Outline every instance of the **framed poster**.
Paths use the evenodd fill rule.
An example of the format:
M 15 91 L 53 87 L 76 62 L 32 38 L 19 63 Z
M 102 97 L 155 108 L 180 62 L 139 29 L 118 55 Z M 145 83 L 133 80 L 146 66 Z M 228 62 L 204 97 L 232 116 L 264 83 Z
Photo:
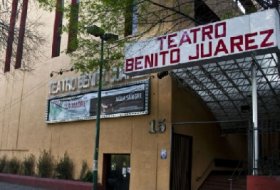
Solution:
M 128 116 L 143 115 L 149 113 L 149 80 L 144 80 L 136 83 L 132 83 L 127 85 L 114 88 L 106 89 L 102 90 L 101 95 L 102 96 L 101 103 L 101 118 L 111 118 Z M 46 117 L 46 122 L 48 123 L 67 122 L 71 121 L 88 120 L 95 119 L 97 111 L 97 91 L 93 91 L 95 92 L 90 92 L 68 96 L 51 98 L 48 102 Z

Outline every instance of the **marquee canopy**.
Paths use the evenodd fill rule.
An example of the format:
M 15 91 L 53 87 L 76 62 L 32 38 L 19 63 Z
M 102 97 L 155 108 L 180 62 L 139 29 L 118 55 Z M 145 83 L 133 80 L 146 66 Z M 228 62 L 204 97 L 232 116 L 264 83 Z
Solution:
M 251 109 L 257 115 L 259 120 L 274 121 L 279 121 L 280 111 L 280 84 L 279 71 L 280 65 L 278 59 L 280 43 L 280 37 L 279 14 L 274 8 L 268 10 L 259 12 L 192 28 L 153 38 L 143 41 L 127 44 L 125 51 L 125 72 L 129 75 L 143 74 L 153 72 L 172 70 L 173 75 L 186 87 L 193 90 L 206 104 L 211 110 L 219 122 L 228 129 L 232 127 L 237 128 L 236 123 L 227 121 L 247 121 L 252 119 Z M 257 92 L 252 90 L 252 80 L 258 84 L 253 86 L 257 88 Z M 257 71 L 253 76 L 251 73 L 253 63 Z M 252 102 L 252 94 L 259 101 Z M 275 124 L 280 127 L 280 122 Z

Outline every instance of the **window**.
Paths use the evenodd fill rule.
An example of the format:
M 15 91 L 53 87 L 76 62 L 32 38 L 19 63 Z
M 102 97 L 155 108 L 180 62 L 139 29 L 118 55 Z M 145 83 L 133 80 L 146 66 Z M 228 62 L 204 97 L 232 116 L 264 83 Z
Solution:
M 61 40 L 62 24 L 63 16 L 64 0 L 57 0 L 56 7 L 55 19 L 54 28 L 53 36 L 52 51 L 52 57 L 56 57 L 60 55 L 60 48 Z
M 135 34 L 137 31 L 138 19 L 137 10 L 137 6 L 135 2 L 135 0 L 130 0 L 128 4 L 127 5 L 125 13 L 125 30 L 124 35 L 126 36 Z
M 70 13 L 69 28 L 68 40 L 67 53 L 70 53 L 76 50 L 78 46 L 77 33 L 78 35 L 78 24 L 79 6 L 79 0 L 72 0 L 71 3 Z
M 7 44 L 6 55 L 4 68 L 4 72 L 8 72 L 10 71 L 10 67 L 12 54 L 14 38 L 14 34 L 15 28 L 16 18 L 18 6 L 18 0 L 13 0 L 12 5 L 12 10 L 10 20 L 10 26 L 8 34 Z
M 24 38 L 25 32 L 26 22 L 27 16 L 28 4 L 29 0 L 23 0 L 22 10 L 20 24 L 19 34 L 17 50 L 16 58 L 15 69 L 17 69 L 21 68 L 22 57 L 23 51 Z

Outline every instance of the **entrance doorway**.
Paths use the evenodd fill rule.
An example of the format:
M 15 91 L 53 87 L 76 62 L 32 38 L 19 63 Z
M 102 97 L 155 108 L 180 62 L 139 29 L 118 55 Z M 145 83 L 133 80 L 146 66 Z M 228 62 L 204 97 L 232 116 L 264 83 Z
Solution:
M 178 134 L 173 133 L 172 140 L 172 147 L 171 168 L 171 178 L 170 189 L 173 190 L 190 190 L 191 188 L 191 180 L 192 158 L 192 138 L 193 137 L 184 135 Z
M 128 154 L 104 154 L 104 178 L 103 183 L 105 187 L 105 190 L 129 190 L 130 172 L 130 155 Z

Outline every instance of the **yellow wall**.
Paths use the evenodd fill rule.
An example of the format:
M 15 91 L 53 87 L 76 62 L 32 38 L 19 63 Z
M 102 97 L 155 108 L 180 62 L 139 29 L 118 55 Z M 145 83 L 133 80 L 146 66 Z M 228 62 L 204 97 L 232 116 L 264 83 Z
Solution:
M 77 76 L 80 74 L 73 72 L 69 72 L 49 78 L 52 71 L 58 72 L 61 69 L 69 69 L 71 66 L 69 57 L 63 53 L 58 58 L 51 58 L 51 50 L 54 19 L 54 14 L 40 10 L 37 5 L 30 4 L 28 17 L 32 20 L 37 20 L 43 24 L 38 27 L 46 41 L 42 46 L 37 45 L 40 52 L 38 59 L 32 60 L 32 71 L 13 70 L 13 66 L 11 72 L 0 75 L 0 89 L 0 157 L 6 155 L 11 158 L 15 156 L 21 159 L 31 154 L 35 155 L 37 159 L 43 150 L 51 150 L 56 160 L 60 159 L 66 151 L 73 160 L 75 165 L 75 177 L 78 178 L 83 160 L 86 160 L 91 169 L 92 164 L 95 133 L 95 121 L 83 121 L 64 123 L 50 124 L 46 124 L 45 119 L 45 113 L 47 105 L 49 86 L 50 80 L 58 80 L 70 76 Z M 101 119 L 99 167 L 99 181 L 101 182 L 103 158 L 103 153 L 127 153 L 131 154 L 131 172 L 130 185 L 131 189 L 144 190 L 149 189 L 168 189 L 169 185 L 169 156 L 167 160 L 159 160 L 159 151 L 163 148 L 170 152 L 170 125 L 167 125 L 167 129 L 165 133 L 161 134 L 149 134 L 149 120 L 166 119 L 167 124 L 171 122 L 171 81 L 168 77 L 160 81 L 152 76 L 151 81 L 151 105 L 150 114 L 146 116 L 139 116 L 111 119 Z M 62 35 L 62 43 L 61 50 L 66 49 L 67 35 Z M 0 52 L 1 59 L 5 58 L 5 52 Z
M 101 182 L 103 159 L 103 153 L 124 153 L 131 154 L 131 168 L 130 189 L 144 190 L 149 189 L 169 189 L 170 155 L 171 123 L 182 121 L 204 121 L 213 120 L 211 114 L 202 102 L 191 93 L 181 88 L 169 76 L 159 80 L 154 76 L 151 76 L 151 105 L 150 114 L 143 116 L 127 117 L 115 119 L 101 119 L 100 143 L 99 166 L 99 181 Z M 45 71 L 51 66 L 45 65 L 40 67 L 32 74 L 27 73 L 15 72 L 13 77 L 9 80 L 1 80 L 1 87 L 6 90 L 1 91 L 0 96 L 2 100 L 0 105 L 3 109 L 0 118 L 0 156 L 5 155 L 23 157 L 32 153 L 38 158 L 41 151 L 51 149 L 56 159 L 62 156 L 66 150 L 74 161 L 76 177 L 78 176 L 81 166 L 83 160 L 87 160 L 89 165 L 92 165 L 95 130 L 95 121 L 83 121 L 67 123 L 53 124 L 46 124 L 44 119 L 48 93 L 49 72 Z M 211 161 L 215 158 L 245 159 L 246 145 L 244 141 L 236 141 L 237 137 L 234 134 L 221 138 L 218 126 L 214 125 L 195 125 L 174 126 L 174 132 L 188 135 L 193 137 L 193 157 L 192 180 L 194 190 L 198 183 L 196 179 L 201 176 Z M 149 134 L 149 121 L 153 120 L 166 119 L 167 131 L 162 134 Z M 53 59 L 54 62 L 50 70 L 57 65 L 61 65 L 60 61 L 67 61 L 68 59 L 65 55 L 59 58 Z M 167 149 L 168 155 L 167 160 L 160 160 L 160 149 Z
M 106 119 L 102 122 L 101 131 L 100 150 L 99 161 L 100 159 L 99 171 L 102 171 L 102 155 L 105 153 L 127 153 L 131 154 L 131 166 L 130 189 L 144 190 L 149 189 L 169 189 L 169 170 L 170 156 L 165 160 L 160 160 L 160 149 L 166 149 L 170 153 L 170 125 L 167 126 L 167 131 L 162 134 L 149 134 L 149 121 L 156 119 L 166 119 L 166 123 L 170 123 L 171 119 L 170 115 L 171 105 L 171 81 L 168 77 L 163 80 L 158 80 L 154 77 L 151 77 L 151 113 L 147 116 L 139 116 L 116 119 Z
M 11 157 L 15 156 L 21 159 L 32 153 L 38 158 L 40 154 L 43 150 L 51 150 L 56 160 L 62 157 L 66 150 L 75 163 L 75 176 L 78 177 L 83 159 L 92 167 L 94 140 L 95 136 L 95 121 L 82 121 L 65 123 L 49 124 L 45 124 L 45 112 L 47 104 L 48 92 L 49 72 L 46 72 L 46 67 L 42 66 L 36 70 L 33 74 L 26 73 L 18 76 L 20 71 L 14 72 L 11 81 L 1 80 L 1 86 L 6 89 L 0 92 L 1 104 L 6 104 L 6 108 L 0 116 L 0 156 L 7 155 Z M 99 165 L 99 182 L 101 182 L 103 159 L 103 153 L 124 153 L 131 154 L 131 166 L 130 189 L 168 189 L 169 185 L 170 142 L 170 124 L 167 125 L 167 131 L 162 134 L 149 134 L 149 121 L 153 120 L 166 119 L 166 123 L 171 123 L 171 79 L 168 77 L 158 81 L 156 77 L 151 76 L 150 109 L 150 115 L 105 119 L 101 120 L 100 142 Z M 160 160 L 160 149 L 166 149 L 169 154 L 167 160 Z M 53 60 L 69 60 L 62 56 Z M 54 76 L 62 78 L 66 76 Z M 17 75 L 19 79 L 15 80 Z

